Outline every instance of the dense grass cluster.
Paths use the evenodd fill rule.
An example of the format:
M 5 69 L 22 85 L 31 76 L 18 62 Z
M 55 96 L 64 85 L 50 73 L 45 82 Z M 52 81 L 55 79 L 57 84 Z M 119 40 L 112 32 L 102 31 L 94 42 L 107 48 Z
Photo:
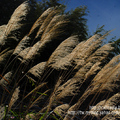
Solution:
M 9 21 L 7 25 L 0 26 L 0 78 L 1 76 L 0 85 L 0 103 L 1 101 L 0 110 L 0 120 L 4 119 L 5 120 L 13 119 L 18 120 L 31 120 L 29 119 L 38 120 L 82 120 L 95 120 L 99 119 L 103 120 L 110 119 L 120 119 L 119 113 L 120 97 L 119 89 L 120 87 L 120 55 L 115 56 L 114 51 L 114 42 L 103 45 L 103 39 L 109 34 L 107 33 L 103 36 L 96 34 L 87 40 L 83 41 L 76 35 L 71 35 L 68 29 L 69 28 L 69 20 L 67 16 L 61 14 L 59 7 L 51 8 L 47 9 L 35 22 L 30 20 L 30 11 L 28 2 L 23 2 L 14 12 Z

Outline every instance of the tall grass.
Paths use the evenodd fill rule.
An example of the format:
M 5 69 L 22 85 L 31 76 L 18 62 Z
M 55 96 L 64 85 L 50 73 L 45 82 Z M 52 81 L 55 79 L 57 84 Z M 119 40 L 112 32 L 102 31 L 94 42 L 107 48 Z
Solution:
M 38 18 L 29 31 L 12 49 L 7 43 L 3 51 L 1 48 L 0 59 L 0 78 L 1 76 L 0 85 L 0 103 L 1 101 L 0 110 L 0 119 L 9 120 L 7 119 L 24 120 L 32 119 L 35 120 L 68 120 L 73 119 L 77 120 L 82 119 L 107 119 L 108 115 L 103 116 L 99 114 L 98 115 L 92 114 L 93 109 L 97 106 L 104 106 L 106 105 L 111 106 L 115 106 L 119 105 L 119 87 L 120 73 L 119 75 L 120 67 L 120 55 L 114 57 L 113 51 L 114 51 L 113 43 L 103 45 L 102 40 L 107 36 L 109 32 L 103 36 L 95 35 L 83 42 L 79 42 L 79 39 L 77 35 L 72 36 L 68 34 L 67 27 L 69 24 L 69 19 L 64 15 L 60 15 L 60 11 L 57 7 L 55 8 L 50 8 L 47 10 Z M 76 114 L 80 110 L 89 112 L 89 114 Z M 89 110 L 89 106 L 93 106 L 95 107 Z M 5 38 L 7 39 L 3 39 L 4 42 L 9 39 Z M 17 15 L 19 19 L 19 14 L 17 14 Z M 17 26 L 23 29 L 21 26 Z M 11 32 L 11 29 L 8 30 Z M 114 110 L 111 111 L 115 112 Z

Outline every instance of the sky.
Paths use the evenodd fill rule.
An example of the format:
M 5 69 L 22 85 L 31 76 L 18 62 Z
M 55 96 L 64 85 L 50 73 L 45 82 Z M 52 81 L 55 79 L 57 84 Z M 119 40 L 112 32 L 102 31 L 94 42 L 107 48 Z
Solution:
M 67 8 L 68 10 L 72 9 L 76 9 L 74 8 L 81 6 L 79 5 L 83 5 L 87 6 L 87 7 L 89 11 L 88 16 L 85 17 L 88 19 L 87 23 L 89 30 L 91 34 L 96 31 L 95 30 L 99 24 L 99 27 L 103 25 L 105 25 L 104 29 L 107 30 L 115 30 L 113 31 L 112 31 L 108 38 L 109 39 L 115 36 L 116 36 L 116 39 L 120 38 L 120 0 L 67 0 L 66 5 L 67 3 Z
M 83 5 L 87 6 L 87 7 L 89 11 L 88 16 L 85 17 L 88 19 L 87 23 L 90 34 L 94 34 L 92 33 L 95 32 L 98 25 L 99 25 L 99 27 L 103 25 L 105 25 L 104 29 L 107 30 L 115 30 L 111 32 L 108 38 L 109 39 L 115 36 L 116 36 L 116 39 L 120 38 L 120 0 L 62 0 L 67 2 L 65 3 L 67 6 L 67 10 L 71 10 L 72 9 L 74 10 L 75 8 L 80 6 Z

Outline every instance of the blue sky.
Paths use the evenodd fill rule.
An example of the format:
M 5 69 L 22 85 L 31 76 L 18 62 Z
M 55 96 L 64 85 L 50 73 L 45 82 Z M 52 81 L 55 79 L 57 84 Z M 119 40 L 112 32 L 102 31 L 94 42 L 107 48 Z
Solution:
M 96 30 L 98 23 L 99 25 L 100 26 L 105 25 L 104 29 L 107 30 L 111 30 L 115 29 L 108 38 L 116 36 L 118 38 L 120 38 L 120 0 L 67 0 L 67 7 L 68 5 L 67 9 L 69 9 L 67 10 L 74 9 L 79 6 L 82 5 L 88 6 L 87 7 L 90 13 L 86 17 L 88 20 L 87 24 L 90 32 L 91 34 Z
M 62 1 L 66 1 L 67 9 L 68 10 L 75 9 L 75 8 L 80 6 L 81 5 L 86 5 L 89 11 L 88 17 L 87 15 L 86 17 L 88 20 L 87 24 L 90 32 L 92 34 L 96 29 L 98 24 L 100 26 L 105 25 L 104 29 L 107 30 L 111 30 L 115 29 L 108 38 L 110 39 L 111 38 L 115 36 L 116 36 L 117 39 L 120 38 L 120 0 L 64 0 Z

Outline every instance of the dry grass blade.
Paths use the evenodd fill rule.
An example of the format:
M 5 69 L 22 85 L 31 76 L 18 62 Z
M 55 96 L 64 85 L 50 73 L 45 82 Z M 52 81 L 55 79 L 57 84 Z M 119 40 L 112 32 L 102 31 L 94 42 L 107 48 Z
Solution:
M 3 54 L 0 55 L 0 69 L 4 68 L 4 67 L 6 64 L 8 60 L 12 54 L 14 50 L 10 50 L 8 51 L 4 51 Z M 3 72 L 2 70 L 1 72 Z
M 1 25 L 0 28 L 0 37 L 4 35 L 4 32 L 7 26 L 8 25 Z
M 34 32 L 35 30 L 36 32 L 35 28 L 36 30 L 38 26 L 41 26 L 39 31 L 38 32 L 36 37 L 38 37 L 41 31 L 41 35 L 42 33 L 46 27 L 49 28 L 49 30 L 51 25 L 50 23 L 49 27 L 47 27 L 47 23 L 48 25 L 54 15 L 55 14 L 58 12 L 51 9 L 53 8 L 46 10 L 45 14 L 44 12 L 43 15 L 40 16 L 31 29 L 30 33 L 22 39 L 16 48 L 13 54 L 16 54 L 21 53 L 19 52 L 30 46 L 30 44 L 32 41 L 30 34 L 31 36 Z M 43 19 L 45 19 L 46 17 L 46 20 L 43 21 Z M 53 25 L 53 23 L 52 21 L 53 26 L 55 23 L 56 23 L 55 21 Z M 47 30 L 46 32 L 48 32 L 48 29 Z M 50 13 L 49 15 L 47 14 Z
M 8 108 L 8 112 L 9 111 L 17 100 L 19 95 L 20 90 L 18 89 L 21 87 L 17 87 L 13 93 L 13 94 L 10 101 Z
M 33 35 L 31 34 L 36 34 L 36 32 L 42 24 L 48 15 L 53 11 L 53 7 L 49 8 L 44 12 L 43 13 L 36 21 L 33 25 L 28 35 L 29 36 Z
M 39 101 L 43 95 L 50 91 L 50 89 L 47 90 L 43 93 L 31 104 L 28 109 L 29 109 Z
M 108 46 L 106 45 L 102 47 L 97 50 L 91 55 L 88 58 L 84 63 L 83 65 L 71 80 L 69 80 L 64 84 L 60 87 L 59 87 L 58 91 L 55 92 L 59 93 L 59 91 L 61 91 L 59 95 L 57 95 L 58 99 L 65 98 L 66 100 L 69 95 L 69 97 L 76 93 L 77 95 L 79 92 L 79 95 L 83 94 L 82 90 L 83 92 L 88 86 L 92 79 L 93 78 L 89 78 L 94 75 L 95 76 L 98 72 L 99 71 L 100 71 L 102 67 L 101 63 L 103 63 L 102 60 L 104 60 L 108 59 L 107 57 L 111 49 L 112 51 L 113 49 L 109 44 Z M 82 86 L 83 83 L 86 83 L 86 86 Z
M 101 46 L 102 42 L 102 40 L 103 40 L 105 36 L 103 36 L 99 38 L 99 35 L 95 35 L 93 36 L 85 42 L 83 46 L 79 49 L 74 59 L 79 59 L 77 58 L 81 59 L 85 59 L 84 60 L 88 58 L 91 54 Z
M 38 90 L 42 87 L 48 83 L 46 82 L 47 83 L 42 83 L 36 87 L 23 98 L 24 99 L 28 97 L 29 95 Z
M 118 91 L 119 87 L 120 86 L 116 83 L 119 82 L 120 76 L 120 72 L 119 74 L 120 68 L 120 64 L 119 64 L 110 71 L 109 72 L 109 73 L 104 74 L 100 80 L 98 81 L 94 80 L 94 83 L 91 85 L 94 86 L 92 92 L 92 93 L 99 92 L 97 91 L 102 92 L 106 91 L 113 92 L 114 90 Z
M 56 99 L 55 91 L 57 90 L 60 85 L 62 81 L 62 80 L 63 79 L 59 78 L 55 86 L 50 98 L 47 110 L 48 112 L 54 103 Z M 58 100 L 58 99 L 57 98 L 57 100 Z
M 109 112 L 112 113 L 116 112 L 116 115 L 119 111 L 119 107 L 117 110 L 116 107 L 117 106 L 118 106 L 120 102 L 120 93 L 118 93 L 114 95 L 113 96 L 106 100 L 106 99 L 102 101 L 101 101 L 94 106 L 89 112 L 90 112 L 92 116 L 99 118 L 102 116 L 105 116 L 101 114 L 102 115 L 98 114 L 95 114 L 95 112 L 107 111 L 111 111 Z
M 119 55 L 115 57 L 103 68 L 102 69 L 95 77 L 92 81 L 91 85 L 86 90 L 82 96 L 79 100 L 79 103 L 81 103 L 80 101 L 82 100 L 83 101 L 91 94 L 96 94 L 94 93 L 98 94 L 100 92 L 110 91 L 108 92 L 115 91 L 113 90 L 115 87 L 116 91 L 118 88 L 117 81 L 119 81 L 119 77 L 120 77 L 119 73 L 120 59 L 120 55 Z
M 32 47 L 28 47 L 26 48 L 19 53 L 18 56 L 17 56 L 20 61 L 22 61 L 26 56 Z
M 40 38 L 46 28 L 55 15 L 59 13 L 60 12 L 59 9 L 54 9 L 46 18 L 39 29 L 35 38 Z
M 0 52 L 0 56 L 5 53 L 10 49 L 8 48 L 4 49 L 4 50 Z
M 70 106 L 69 104 L 63 104 L 58 106 L 53 110 L 56 115 L 57 115 L 63 120 L 63 118 L 64 118 L 66 113 Z
M 38 64 L 33 67 L 28 71 L 26 76 L 29 77 L 33 78 L 34 77 L 38 79 L 39 81 L 44 71 L 46 64 L 46 62 L 42 62 Z
M 75 119 L 101 119 L 105 116 L 92 114 L 88 115 L 77 115 L 75 111 L 81 110 L 91 112 L 89 106 L 93 106 L 97 107 L 98 105 L 105 106 L 116 106 L 120 105 L 120 54 L 115 57 L 115 52 L 117 51 L 116 42 L 109 43 L 104 45 L 104 39 L 111 31 L 108 32 L 102 36 L 100 34 L 96 34 L 91 37 L 87 40 L 79 39 L 79 35 L 73 35 L 70 25 L 71 25 L 71 18 L 68 14 L 63 15 L 60 7 L 52 7 L 48 9 L 38 18 L 34 24 L 33 23 L 35 17 L 31 15 L 34 14 L 28 1 L 26 1 L 17 8 L 14 12 L 6 26 L 0 26 L 0 48 L 1 46 L 0 55 L 0 89 L 3 93 L 1 92 L 0 96 L 1 100 L 1 104 L 9 104 L 8 109 L 7 109 L 1 105 L 0 108 L 0 117 L 6 119 L 10 119 L 8 115 L 10 115 L 11 109 L 19 111 L 19 115 L 17 119 L 24 117 L 29 114 L 30 111 L 34 111 L 36 116 L 32 119 L 53 119 L 62 119 L 66 120 Z M 116 114 L 111 118 L 112 119 L 116 119 L 116 115 L 120 118 L 120 115 Z M 106 119 L 111 117 L 106 115 L 105 119 Z M 70 116 L 71 111 L 75 112 Z M 24 112 L 21 117 L 21 111 Z M 28 120 L 33 118 L 29 116 Z M 6 114 L 3 117 L 3 112 Z M 111 110 L 114 112 L 117 112 L 115 110 Z M 37 113 L 38 109 L 40 111 Z M 104 109 L 107 110 L 111 111 L 108 109 Z
M 30 45 L 32 41 L 30 37 L 26 36 L 19 42 L 19 43 L 16 47 L 13 53 L 13 55 L 17 55 L 26 48 L 29 47 L 30 47 Z
M 5 36 L 4 34 L 2 41 L 1 39 L 0 43 L 2 45 L 11 47 L 11 44 L 13 48 L 14 44 L 15 44 L 23 38 L 26 33 L 27 35 L 27 31 L 28 32 L 30 28 L 32 23 L 31 22 L 32 19 L 27 19 L 27 18 L 31 13 L 30 14 L 30 9 L 29 2 L 25 1 L 27 2 L 25 2 L 16 8 L 16 9 L 12 15 L 11 18 L 8 23 L 6 28 L 4 32 L 5 32 Z
M 86 73 L 85 78 L 86 79 L 90 78 L 91 75 L 94 75 L 95 76 L 97 72 L 101 70 L 101 69 L 104 65 L 105 64 L 110 60 L 110 57 L 109 57 L 114 49 L 111 45 L 112 44 L 107 44 L 98 49 L 86 60 L 86 64 L 90 62 L 91 63 L 92 63 L 91 69 Z
M 109 64 L 107 65 L 107 66 L 105 66 L 105 68 L 103 70 L 100 71 L 100 73 L 93 80 L 92 86 L 94 86 L 93 92 L 95 90 L 96 91 L 97 89 L 101 88 L 101 91 L 102 89 L 106 89 L 107 90 L 108 88 L 112 90 L 113 87 L 116 87 L 117 90 L 117 87 L 118 86 L 116 82 L 119 81 L 119 77 L 120 77 L 120 75 L 119 75 L 119 67 L 120 67 L 120 63 L 118 65 L 112 66 L 111 68 L 110 67 L 107 68 L 108 65 L 111 65 Z M 105 70 L 105 68 L 107 68 L 106 71 L 104 73 L 103 72 Z M 96 86 L 98 86 L 98 88 Z M 101 73 L 101 75 L 100 74 Z M 114 59 L 115 60 L 115 59 Z M 108 72 L 109 71 L 109 72 Z M 100 76 L 99 75 L 100 75 Z M 106 88 L 105 87 L 106 87 Z M 95 89 L 96 89 L 96 90 Z
M 3 76 L 1 76 L 2 78 L 0 81 L 0 85 L 6 87 L 8 87 L 6 86 L 12 82 L 12 79 L 13 71 L 10 71 Z
M 91 56 L 92 50 L 89 51 L 88 49 L 90 49 L 92 45 L 94 50 L 95 48 L 94 46 L 93 45 L 96 40 L 97 42 L 100 36 L 96 34 L 96 35 L 93 36 L 86 41 L 84 41 L 80 43 L 73 49 L 72 53 L 71 53 L 65 57 L 59 60 L 59 61 L 52 65 L 53 68 L 58 69 L 64 69 L 64 70 L 73 65 L 71 63 L 73 60 L 75 65 L 76 64 L 77 65 L 78 63 L 78 66 L 81 66 L 85 64 L 84 58 L 85 60 L 90 54 Z M 99 41 L 100 43 L 102 42 L 100 41 Z
M 97 93 L 98 95 L 98 91 L 100 92 L 104 91 L 103 92 L 107 90 L 107 91 L 111 92 L 109 91 L 114 91 L 113 89 L 115 88 L 117 91 L 118 87 L 117 82 L 119 81 L 119 77 L 120 77 L 119 73 L 120 61 L 120 55 L 116 56 L 107 64 L 107 65 L 103 67 L 101 71 L 96 75 L 92 82 L 90 86 L 91 86 L 91 90 L 86 91 L 86 93 L 82 95 L 85 96 L 87 95 L 85 94 L 89 94 L 87 93 L 92 94 Z
M 120 110 L 116 111 L 115 109 L 114 112 L 113 110 L 111 114 L 108 114 L 101 119 L 102 120 L 119 120 L 120 118 Z
M 57 37 L 63 35 L 61 34 L 65 32 L 64 28 L 63 30 L 62 28 L 66 26 L 69 22 L 68 20 L 63 20 L 58 22 L 52 27 L 52 28 L 46 35 L 44 38 L 41 38 L 41 41 L 44 41 L 50 39 L 51 40 L 57 38 Z
M 115 87 L 117 88 L 115 82 L 116 81 L 118 80 L 120 76 L 118 74 L 119 69 L 118 68 L 120 65 L 120 64 L 116 65 L 115 62 L 116 61 L 120 60 L 119 59 L 118 55 L 117 57 L 116 57 L 108 63 L 109 65 L 106 65 L 96 76 L 93 80 L 95 81 L 89 86 L 88 87 L 82 96 L 75 105 L 74 105 L 68 110 L 74 110 L 76 111 L 80 106 L 83 102 L 84 101 L 85 101 L 87 97 L 91 94 L 96 94 L 94 93 L 98 94 L 98 93 L 103 91 L 105 90 L 109 91 L 113 90 L 114 86 Z M 105 70 L 105 68 L 109 69 L 109 68 L 108 66 L 110 65 L 112 68 L 111 68 L 112 70 L 109 70 L 109 71 L 108 75 L 109 74 L 108 76 L 105 72 L 104 75 L 103 73 L 103 69 L 104 70 Z M 97 75 L 100 75 L 99 79 L 96 81 L 95 80 L 97 77 L 98 79 Z M 115 65 L 116 67 L 115 66 L 113 70 L 113 68 L 112 65 Z M 100 73 L 103 75 L 101 76 Z M 102 76 L 105 75 L 103 78 Z M 92 87 L 93 85 L 93 89 Z
M 63 39 L 60 38 L 63 36 L 64 33 L 65 35 L 64 30 L 61 30 L 63 26 L 65 27 L 67 25 L 68 21 L 61 21 L 57 23 L 48 33 L 45 38 L 33 45 L 33 46 L 28 53 L 23 61 L 23 63 L 30 62 L 31 60 L 35 60 L 37 58 L 42 61 L 39 61 L 39 62 L 43 61 L 44 58 L 45 60 L 47 56 L 49 59 L 49 56 L 48 55 L 52 53 L 57 46 L 61 43 Z M 45 51 L 48 50 L 47 52 Z M 59 35 L 59 39 L 58 37 Z
M 4 105 L 0 105 L 0 120 L 3 120 L 3 118 L 5 115 L 5 106 Z
M 105 62 L 102 60 L 105 60 L 106 58 L 106 61 L 108 56 L 108 60 L 111 59 L 109 56 L 114 49 L 115 48 L 110 45 L 112 44 L 105 44 L 105 45 L 95 51 L 87 60 L 87 62 L 92 62 L 93 60 L 94 63 L 99 60 L 101 62 Z
M 0 74 L 0 78 L 1 77 L 9 84 L 10 84 L 9 81 Z
M 78 43 L 79 43 L 78 38 L 77 36 L 72 36 L 68 38 L 61 43 L 52 54 L 49 59 L 47 63 L 48 65 L 48 66 L 52 64 L 53 64 L 66 56 L 71 53 L 74 48 L 75 48 Z
M 75 47 L 71 53 L 64 57 L 59 60 L 53 64 L 52 63 L 52 68 L 56 69 L 60 70 L 58 69 L 63 70 L 68 70 L 69 67 L 73 66 L 71 63 L 76 55 L 79 49 L 84 45 L 85 41 L 84 41 L 82 42 L 81 42 Z
M 46 28 L 44 32 L 45 33 L 43 33 L 41 38 L 42 38 L 43 40 L 46 35 L 52 28 L 56 23 L 64 19 L 64 16 L 62 15 L 55 15 L 50 22 Z
M 120 63 L 120 55 L 115 56 L 109 63 L 98 73 L 97 76 L 95 76 L 94 80 L 93 80 L 94 82 L 96 81 L 96 82 L 102 79 L 101 78 L 105 78 L 103 76 L 110 72 L 109 71 L 110 71 Z M 94 80 L 96 80 L 94 81 Z

